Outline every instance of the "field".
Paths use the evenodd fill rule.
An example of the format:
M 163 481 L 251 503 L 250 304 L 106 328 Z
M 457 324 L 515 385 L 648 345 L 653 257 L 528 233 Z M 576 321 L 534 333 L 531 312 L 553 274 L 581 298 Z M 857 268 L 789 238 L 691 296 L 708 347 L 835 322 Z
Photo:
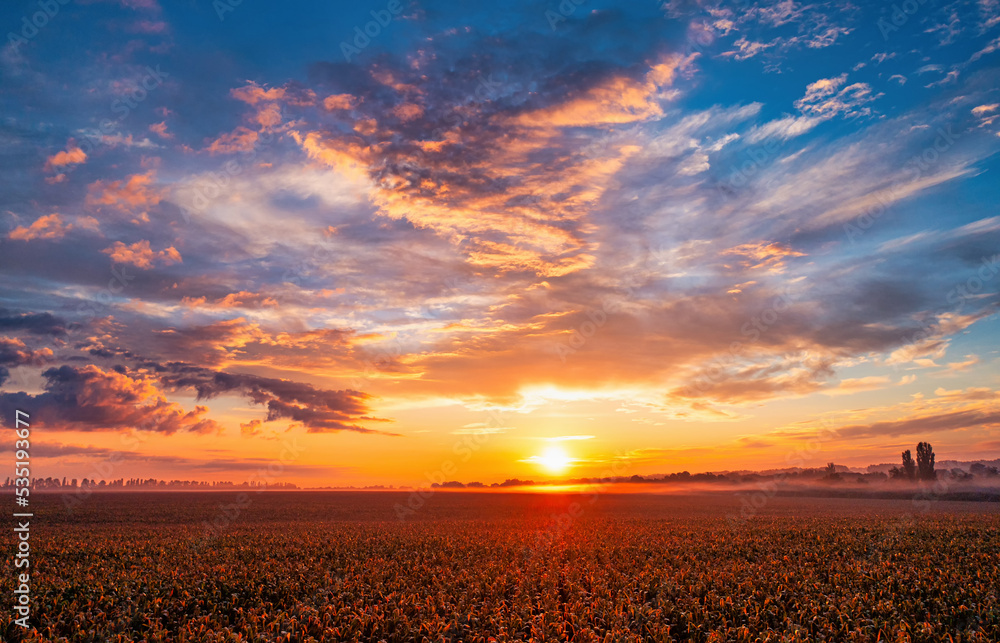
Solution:
M 326 492 L 210 493 L 95 493 L 68 515 L 58 495 L 37 496 L 32 529 L 32 629 L 25 634 L 5 609 L 0 626 L 6 641 L 122 642 L 127 641 L 814 641 L 1000 641 L 1000 512 L 996 503 L 939 502 L 917 508 L 910 501 L 773 497 L 746 520 L 726 519 L 739 514 L 740 500 L 732 494 L 674 495 L 437 493 L 403 521 L 393 507 L 406 503 L 409 494 Z M 13 576 L 4 574 L 4 594 L 11 597 Z M 14 551 L 9 529 L 5 551 Z

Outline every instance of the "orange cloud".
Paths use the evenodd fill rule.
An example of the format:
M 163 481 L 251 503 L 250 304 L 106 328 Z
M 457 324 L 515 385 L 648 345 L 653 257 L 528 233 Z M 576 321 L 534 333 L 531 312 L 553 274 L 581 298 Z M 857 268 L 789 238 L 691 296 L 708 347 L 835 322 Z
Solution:
M 764 269 L 773 273 L 782 273 L 785 267 L 784 259 L 790 257 L 802 257 L 806 255 L 775 242 L 769 243 L 759 242 L 743 244 L 727 250 L 721 254 L 725 255 L 741 257 L 740 266 L 747 270 Z
M 240 126 L 230 133 L 225 133 L 219 136 L 219 138 L 211 142 L 206 150 L 211 154 L 241 152 L 247 152 L 253 149 L 259 137 L 259 133 L 246 127 Z
M 162 138 L 170 140 L 174 138 L 173 134 L 172 134 L 167 131 L 167 127 L 165 121 L 161 121 L 163 122 L 151 124 L 149 127 L 149 130 L 155 133 Z
M 335 95 L 331 95 L 324 99 L 323 104 L 324 108 L 331 111 L 338 110 L 345 110 L 352 109 L 357 105 L 358 101 L 355 97 L 349 94 L 337 94 Z
M 40 366 L 53 361 L 54 353 L 50 348 L 43 348 L 36 350 L 28 349 L 24 341 L 15 337 L 0 337 L 0 385 L 2 385 L 7 374 L 5 366 L 20 366 L 25 365 Z
M 118 240 L 112 246 L 101 251 L 108 255 L 116 262 L 135 266 L 139 268 L 148 269 L 153 267 L 154 263 L 158 262 L 162 265 L 168 265 L 182 262 L 181 254 L 172 246 L 158 252 L 151 251 L 150 242 L 146 240 L 142 240 L 128 246 Z
M 258 124 L 265 129 L 270 129 L 275 127 L 280 124 L 282 119 L 280 106 L 274 103 L 270 103 L 259 108 L 255 118 Z
M 85 152 L 79 146 L 70 146 L 67 150 L 59 152 L 48 158 L 45 165 L 45 169 L 48 170 L 69 165 L 80 164 L 84 163 L 88 158 Z
M 201 307 L 224 308 L 250 308 L 273 307 L 278 306 L 278 301 L 272 297 L 270 297 L 257 293 L 245 291 L 239 291 L 241 292 L 231 293 L 208 304 L 206 297 L 193 298 L 189 297 L 183 297 L 181 303 L 193 308 Z
M 823 391 L 825 395 L 836 396 L 849 395 L 859 392 L 877 390 L 887 387 L 890 383 L 890 378 L 887 376 L 870 376 L 861 378 L 849 378 L 841 380 L 837 386 Z
M 315 104 L 316 95 L 312 90 L 291 91 L 285 88 L 276 88 L 266 89 L 252 82 L 244 87 L 232 89 L 230 93 L 233 97 L 246 103 L 256 108 L 254 119 L 264 130 L 273 128 L 281 123 L 281 109 L 280 102 L 285 102 L 292 105 L 303 106 Z
M 18 227 L 11 231 L 9 238 L 13 240 L 19 240 L 26 241 L 40 239 L 58 239 L 64 237 L 67 232 L 73 228 L 72 224 L 66 225 L 57 213 L 40 217 L 28 227 Z
M 259 435 L 262 433 L 262 421 L 258 419 L 253 419 L 249 422 L 245 423 L 240 423 L 241 434 L 245 437 L 251 437 Z
M 620 143 L 593 150 L 568 149 L 559 133 L 533 130 L 515 134 L 502 146 L 495 145 L 492 133 L 483 132 L 484 140 L 478 140 L 475 133 L 462 141 L 453 131 L 446 134 L 443 141 L 420 142 L 411 151 L 393 150 L 392 167 L 421 169 L 419 182 L 408 176 L 381 172 L 376 185 L 371 178 L 376 169 L 386 167 L 386 144 L 374 139 L 382 133 L 334 136 L 322 131 L 290 133 L 309 156 L 370 187 L 372 199 L 384 216 L 402 218 L 431 229 L 459 244 L 464 242 L 475 264 L 504 271 L 527 270 L 543 275 L 562 275 L 591 265 L 593 259 L 585 251 L 588 247 L 581 233 L 587 228 L 583 220 L 603 193 L 608 179 L 621 168 L 626 158 L 641 148 Z M 539 152 L 556 150 L 563 156 L 543 165 L 534 158 Z M 463 149 L 475 149 L 473 160 L 459 163 L 456 158 Z M 503 191 L 489 187 L 503 183 L 507 185 Z M 456 181 L 454 176 L 465 176 L 466 180 Z
M 396 106 L 393 110 L 393 115 L 402 121 L 407 122 L 421 117 L 424 113 L 424 108 L 415 103 L 404 103 Z
M 99 180 L 89 186 L 86 201 L 87 205 L 105 205 L 131 209 L 147 208 L 157 204 L 162 200 L 162 191 L 153 187 L 154 171 L 150 170 L 144 174 L 133 174 L 125 180 L 107 182 Z
M 653 65 L 642 81 L 622 76 L 615 76 L 562 103 L 521 115 L 515 121 L 521 125 L 547 127 L 594 126 L 629 123 L 662 116 L 663 112 L 659 104 L 661 89 L 672 82 L 677 70 L 684 62 L 683 58 L 675 57 L 666 61 Z
M 514 119 L 492 114 L 485 103 L 455 105 L 447 130 L 434 132 L 434 136 L 400 145 L 386 142 L 397 139 L 399 125 L 429 116 L 414 98 L 423 96 L 418 87 L 397 77 L 407 72 L 376 68 L 371 76 L 397 93 L 395 104 L 351 119 L 354 134 L 342 135 L 328 129 L 290 132 L 309 158 L 325 164 L 363 184 L 382 216 L 406 220 L 433 231 L 461 246 L 473 265 L 500 272 L 523 271 L 545 276 L 565 275 L 594 265 L 594 241 L 588 237 L 598 228 L 586 219 L 626 160 L 643 149 L 629 140 L 606 141 L 587 147 L 560 128 L 575 125 L 607 126 L 663 115 L 658 102 L 684 60 L 675 57 L 652 66 L 640 80 L 617 76 L 561 103 Z M 361 108 L 349 95 L 334 95 L 323 101 L 327 109 Z
M 368 179 L 368 168 L 374 161 L 375 155 L 373 149 L 364 145 L 358 140 L 348 140 L 333 138 L 327 138 L 320 132 L 310 132 L 304 135 L 294 130 L 289 133 L 295 141 L 300 145 L 310 158 L 320 161 L 341 172 L 358 180 L 364 181 Z
M 283 88 L 276 88 L 266 89 L 252 82 L 244 87 L 235 88 L 230 91 L 230 95 L 239 100 L 251 105 L 256 105 L 264 101 L 277 101 L 286 98 L 286 90 Z

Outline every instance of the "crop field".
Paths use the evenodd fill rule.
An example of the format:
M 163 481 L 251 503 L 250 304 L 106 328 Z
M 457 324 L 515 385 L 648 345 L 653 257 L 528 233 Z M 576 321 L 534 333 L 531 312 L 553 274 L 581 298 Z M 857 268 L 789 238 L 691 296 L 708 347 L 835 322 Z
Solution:
M 396 516 L 408 493 L 272 492 L 248 495 L 213 493 L 96 493 L 68 514 L 57 494 L 39 496 L 32 530 L 32 631 L 16 627 L 6 609 L 0 627 L 6 641 L 87 642 L 304 641 L 1000 641 L 1000 514 L 997 503 L 938 502 L 917 509 L 910 501 L 774 497 L 744 520 L 735 520 L 741 501 L 733 494 L 674 495 L 437 493 L 403 520 Z M 11 597 L 13 575 L 5 574 L 3 591 Z M 8 529 L 6 552 L 15 549 Z

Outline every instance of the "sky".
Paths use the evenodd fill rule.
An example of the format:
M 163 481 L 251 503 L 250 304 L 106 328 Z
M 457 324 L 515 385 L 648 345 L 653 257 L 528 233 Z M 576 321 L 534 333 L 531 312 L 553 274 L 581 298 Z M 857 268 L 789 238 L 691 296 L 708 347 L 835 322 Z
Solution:
M 1000 4 L 997 0 L 836 3 L 774 2 L 414 2 L 406 0 L 290 4 L 207 0 L 16 0 L 0 10 L 0 302 L 0 417 L 10 426 L 18 409 L 31 415 L 34 476 L 290 482 L 301 485 L 395 485 L 731 470 L 897 462 L 900 451 L 930 440 L 939 460 L 1000 458 L 1000 297 Z

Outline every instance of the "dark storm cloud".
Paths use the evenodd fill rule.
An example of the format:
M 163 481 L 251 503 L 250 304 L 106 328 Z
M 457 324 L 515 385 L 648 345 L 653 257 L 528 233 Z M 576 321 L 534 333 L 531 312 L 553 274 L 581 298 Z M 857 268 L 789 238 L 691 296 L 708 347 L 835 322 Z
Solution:
M 36 335 L 47 335 L 58 337 L 66 335 L 67 331 L 67 322 L 47 312 L 39 313 L 16 313 L 8 309 L 0 308 L 0 331 L 5 333 L 23 331 Z
M 363 427 L 355 422 L 383 422 L 388 421 L 368 416 L 368 403 L 370 396 L 362 392 L 353 390 L 326 390 L 316 388 L 309 384 L 245 374 L 234 374 L 182 363 L 165 364 L 170 372 L 161 377 L 164 386 L 177 390 L 194 389 L 199 400 L 210 399 L 227 394 L 235 394 L 249 398 L 253 403 L 266 406 L 268 411 L 266 421 L 288 419 L 305 425 L 310 432 L 326 432 L 347 431 L 396 435 Z
M 45 392 L 35 395 L 24 393 L 0 393 L 0 413 L 13 414 L 15 409 L 30 413 L 33 422 L 52 430 L 101 431 L 119 431 L 133 429 L 169 434 L 180 431 L 203 433 L 221 430 L 221 426 L 205 416 L 209 409 L 199 405 L 192 411 L 187 411 L 178 404 L 168 401 L 149 379 L 88 365 L 83 367 L 63 366 L 44 371 Z
M 10 374 L 8 367 L 29 366 L 40 366 L 53 361 L 53 353 L 51 349 L 44 348 L 36 350 L 29 349 L 21 339 L 7 337 L 0 337 L 0 387 L 9 378 Z

